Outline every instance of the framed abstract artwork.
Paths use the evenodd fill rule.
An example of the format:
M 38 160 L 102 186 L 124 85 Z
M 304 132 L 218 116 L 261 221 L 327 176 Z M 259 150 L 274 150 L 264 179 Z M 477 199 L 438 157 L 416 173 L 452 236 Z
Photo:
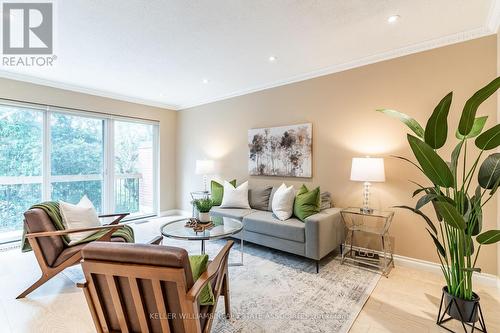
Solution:
M 311 177 L 312 177 L 312 123 L 267 128 L 251 129 L 248 132 L 248 137 L 249 157 L 248 164 L 249 174 L 255 176 Z

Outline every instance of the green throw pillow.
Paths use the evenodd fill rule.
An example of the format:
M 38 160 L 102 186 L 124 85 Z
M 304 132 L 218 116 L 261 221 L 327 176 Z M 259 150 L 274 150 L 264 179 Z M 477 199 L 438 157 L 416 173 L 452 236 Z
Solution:
M 223 198 L 223 194 L 224 190 L 223 185 L 216 181 L 212 180 L 211 183 L 211 198 L 213 202 L 214 206 L 220 206 L 222 202 Z M 236 186 L 236 179 L 234 179 L 228 183 L 232 184 L 235 188 Z
M 302 185 L 296 195 L 294 203 L 294 215 L 302 221 L 304 221 L 308 217 L 319 212 L 320 212 L 321 197 L 320 194 L 320 187 L 318 187 L 313 190 L 309 191 L 305 185 Z
M 202 273 L 206 271 L 208 263 L 208 255 L 197 255 L 189 256 L 189 259 L 193 277 L 193 280 L 196 281 L 202 274 Z M 202 290 L 199 295 L 199 299 L 200 305 L 214 305 L 214 297 L 211 286 L 210 281 Z

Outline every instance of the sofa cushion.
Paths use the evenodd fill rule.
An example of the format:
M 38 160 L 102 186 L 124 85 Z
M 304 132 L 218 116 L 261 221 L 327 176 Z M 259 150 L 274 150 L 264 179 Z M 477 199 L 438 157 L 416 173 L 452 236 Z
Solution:
M 248 201 L 248 181 L 246 181 L 237 187 L 233 186 L 230 182 L 224 181 L 224 190 L 222 202 L 220 206 L 222 208 L 236 208 L 251 209 Z
M 272 192 L 272 186 L 268 186 L 263 188 L 259 188 L 249 189 L 248 197 L 250 206 L 251 208 L 261 210 L 268 210 L 270 198 L 271 190 Z
M 329 192 L 322 192 L 321 194 L 321 198 L 320 209 L 321 211 L 329 208 L 333 207 L 332 199 L 331 197 L 331 193 Z
M 243 217 L 244 230 L 246 230 L 279 238 L 300 242 L 305 242 L 305 224 L 296 218 L 292 218 L 282 221 L 276 218 L 271 212 L 263 211 L 256 211 Z
M 315 190 L 310 190 L 303 184 L 297 193 L 295 199 L 293 211 L 294 215 L 302 221 L 309 216 L 316 214 L 320 211 L 320 205 L 321 201 L 320 194 L 320 189 L 318 186 Z
M 221 205 L 223 198 L 224 188 L 223 190 L 223 185 L 218 182 L 212 179 L 211 184 L 211 198 L 213 202 L 214 205 L 217 206 Z M 236 187 L 236 179 L 232 179 L 229 183 Z
M 287 220 L 289 218 L 293 215 L 293 208 L 295 196 L 295 192 L 293 186 L 287 186 L 283 183 L 278 189 L 275 193 L 272 200 L 272 211 L 277 218 L 283 221 Z
M 245 216 L 255 211 L 255 210 L 251 209 L 231 208 L 211 207 L 213 208 L 209 211 L 211 215 L 220 216 L 238 219 L 241 220 Z
M 269 200 L 269 204 L 267 210 L 271 212 L 272 212 L 272 201 L 275 193 L 279 187 L 280 186 L 273 186 L 270 194 Z

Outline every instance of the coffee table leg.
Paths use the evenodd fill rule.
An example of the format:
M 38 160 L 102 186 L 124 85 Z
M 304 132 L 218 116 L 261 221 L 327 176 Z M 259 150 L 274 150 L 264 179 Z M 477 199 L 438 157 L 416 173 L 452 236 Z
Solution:
M 241 241 L 240 249 L 241 251 L 241 263 L 243 266 L 243 258 L 244 250 L 243 252 L 244 241 L 242 236 Z
M 201 254 L 204 255 L 205 253 L 205 240 L 201 240 Z
M 241 258 L 241 262 L 236 262 L 234 263 L 230 262 L 229 261 L 228 266 L 242 266 L 245 264 L 243 263 L 244 253 L 243 249 L 244 243 L 243 236 L 241 236 L 240 242 Z

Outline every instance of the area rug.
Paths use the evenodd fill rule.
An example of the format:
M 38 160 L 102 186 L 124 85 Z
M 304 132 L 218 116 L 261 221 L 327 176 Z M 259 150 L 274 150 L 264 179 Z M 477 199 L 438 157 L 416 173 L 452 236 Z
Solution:
M 244 251 L 244 265 L 229 267 L 232 318 L 228 320 L 224 315 L 224 303 L 222 297 L 219 303 L 212 331 L 219 333 L 247 332 L 251 333 L 270 332 L 340 332 L 348 332 L 352 324 L 381 277 L 378 274 L 349 265 L 341 265 L 339 258 L 333 254 L 321 261 L 320 272 L 316 273 L 315 263 L 311 260 L 245 242 Z M 167 245 L 184 247 L 192 254 L 199 254 L 200 244 L 196 241 L 182 241 L 166 239 Z M 225 239 L 206 243 L 206 250 L 212 259 L 225 243 Z M 78 266 L 66 270 L 64 274 L 75 282 L 83 281 L 83 274 Z M 229 262 L 235 262 L 241 260 L 238 240 L 235 244 L 231 251 Z

